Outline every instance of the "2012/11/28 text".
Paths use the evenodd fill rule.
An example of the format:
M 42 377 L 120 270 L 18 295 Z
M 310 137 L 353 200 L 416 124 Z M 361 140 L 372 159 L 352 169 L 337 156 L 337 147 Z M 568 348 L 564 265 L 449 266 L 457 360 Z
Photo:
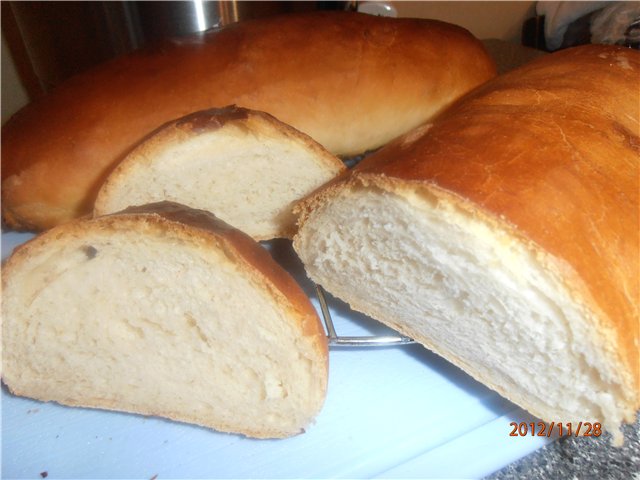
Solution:
M 509 436 L 518 437 L 523 437 L 528 435 L 533 436 L 542 436 L 551 437 L 555 431 L 560 437 L 565 435 L 579 437 L 579 436 L 590 437 L 599 437 L 602 433 L 602 428 L 601 423 L 597 422 L 550 422 L 549 424 L 541 422 L 534 422 L 510 422 L 512 429 Z

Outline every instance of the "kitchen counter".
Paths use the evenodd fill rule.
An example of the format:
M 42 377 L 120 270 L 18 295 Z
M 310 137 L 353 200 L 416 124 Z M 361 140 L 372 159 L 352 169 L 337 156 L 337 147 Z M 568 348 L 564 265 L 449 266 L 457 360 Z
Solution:
M 520 480 L 530 480 L 545 479 L 553 477 L 570 478 L 627 479 L 640 479 L 640 413 L 634 425 L 626 425 L 623 429 L 625 440 L 623 447 L 617 448 L 610 445 L 608 434 L 598 438 L 589 437 L 564 437 L 511 464 L 486 478 L 486 480 L 504 480 L 516 478 Z

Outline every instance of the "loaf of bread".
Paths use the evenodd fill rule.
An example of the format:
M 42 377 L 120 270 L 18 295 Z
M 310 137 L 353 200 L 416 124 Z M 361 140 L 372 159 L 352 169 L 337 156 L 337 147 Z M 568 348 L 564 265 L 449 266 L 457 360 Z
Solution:
M 233 24 L 214 31 L 180 39 L 114 60 L 67 81 L 53 92 L 21 110 L 2 129 L 2 207 L 4 222 L 15 229 L 44 229 L 90 212 L 99 188 L 113 167 L 146 135 L 167 122 L 194 112 L 234 104 L 268 113 L 308 135 L 336 155 L 351 155 L 374 149 L 432 117 L 464 93 L 495 75 L 495 66 L 480 42 L 464 29 L 437 21 L 375 17 L 359 13 L 334 11 L 284 15 Z
M 355 308 L 409 335 L 533 414 L 549 422 L 600 422 L 619 439 L 618 425 L 633 420 L 639 401 L 639 161 L 640 51 L 611 46 L 586 46 L 551 54 L 493 80 L 468 95 L 431 124 L 427 124 L 398 139 L 363 161 L 356 169 L 300 204 L 300 230 L 293 242 L 311 278 Z
M 293 204 L 346 169 L 343 162 L 309 137 L 265 113 L 231 106 L 224 108 L 197 112 L 166 124 L 138 146 L 121 162 L 107 179 L 98 194 L 94 209 L 96 216 L 116 212 L 133 205 L 141 205 L 166 200 L 213 212 L 217 217 L 259 240 L 278 238 L 291 238 L 295 228 L 295 218 L 292 212 Z
M 208 213 L 165 202 L 93 219 L 76 220 L 47 231 L 16 250 L 2 269 L 2 379 L 13 393 L 45 401 L 154 415 L 254 437 L 284 437 L 300 433 L 322 408 L 326 391 L 328 362 L 327 341 L 314 308 L 296 282 L 250 237 L 216 219 Z

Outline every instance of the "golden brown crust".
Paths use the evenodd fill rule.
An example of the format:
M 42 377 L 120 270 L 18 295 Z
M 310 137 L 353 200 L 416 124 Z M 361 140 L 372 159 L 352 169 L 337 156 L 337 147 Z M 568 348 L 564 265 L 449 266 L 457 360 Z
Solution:
M 43 229 L 89 212 L 98 190 L 116 162 L 122 159 L 144 136 L 166 122 L 195 111 L 232 104 L 265 111 L 309 135 L 335 154 L 355 154 L 381 145 L 439 112 L 457 97 L 495 75 L 495 66 L 480 43 L 463 29 L 440 22 L 414 19 L 392 19 L 345 12 L 320 12 L 241 22 L 210 33 L 171 42 L 112 61 L 63 83 L 55 92 L 25 107 L 2 128 L 2 201 L 5 221 L 14 228 Z
M 640 292 L 638 272 L 640 255 L 639 197 L 640 193 L 640 92 L 637 87 L 640 74 L 640 53 L 627 48 L 594 45 L 571 49 L 547 56 L 485 84 L 457 103 L 431 126 L 398 139 L 363 161 L 356 169 L 299 205 L 301 224 L 308 213 L 345 182 L 398 182 L 445 193 L 458 204 L 510 231 L 545 254 L 546 266 L 565 279 L 566 286 L 592 314 L 599 324 L 595 326 L 603 347 L 616 362 L 628 388 L 629 406 L 636 410 L 640 405 L 639 310 Z
M 178 128 L 192 131 L 196 133 L 201 133 L 209 131 L 214 131 L 223 127 L 226 123 L 248 120 L 251 110 L 231 105 L 221 108 L 214 108 L 191 113 L 173 122 L 169 122 Z

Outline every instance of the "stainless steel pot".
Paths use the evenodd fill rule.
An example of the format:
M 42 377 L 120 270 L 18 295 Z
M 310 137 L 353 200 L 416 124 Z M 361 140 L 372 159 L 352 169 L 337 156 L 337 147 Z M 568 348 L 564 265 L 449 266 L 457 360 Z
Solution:
M 341 2 L 325 5 L 329 2 L 248 1 L 228 0 L 221 1 L 192 0 L 188 1 L 146 1 L 124 2 L 128 21 L 131 30 L 130 34 L 138 45 L 164 37 L 185 35 L 229 24 L 237 21 L 293 11 L 310 10 L 340 7 Z
M 332 9 L 344 9 L 347 2 L 295 1 L 248 1 L 228 0 L 222 1 L 191 0 L 185 1 L 83 1 L 76 2 L 0 1 L 2 12 L 2 32 L 21 80 L 32 100 L 71 76 L 110 58 L 130 51 L 163 38 L 185 35 L 225 25 L 242 20 L 289 12 Z

